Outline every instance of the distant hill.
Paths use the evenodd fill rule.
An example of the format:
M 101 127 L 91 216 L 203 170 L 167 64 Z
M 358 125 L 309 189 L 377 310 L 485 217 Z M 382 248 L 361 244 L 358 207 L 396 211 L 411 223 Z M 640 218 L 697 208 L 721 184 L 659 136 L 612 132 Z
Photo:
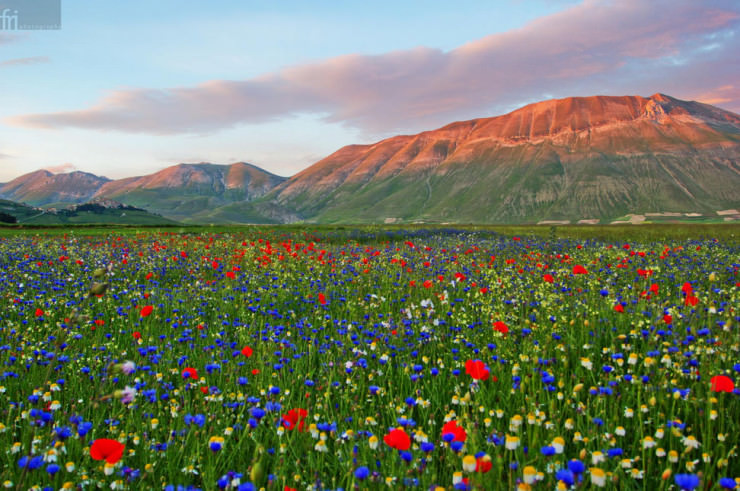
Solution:
M 264 195 L 286 179 L 270 173 L 250 164 L 240 162 L 230 165 L 220 165 L 204 163 L 196 164 L 180 164 L 149 175 L 107 182 L 98 189 L 94 196 L 113 199 L 179 220 L 188 220 L 194 215 L 231 203 L 250 201 Z
M 109 181 L 109 179 L 84 172 L 77 171 L 61 174 L 54 174 L 45 170 L 39 170 L 21 176 L 5 184 L 0 187 L 0 197 L 13 201 L 26 203 L 36 206 L 58 203 L 77 203 L 84 202 L 92 198 L 96 191 L 104 184 Z
M 148 211 L 109 201 L 95 201 L 76 205 L 63 209 L 46 209 L 34 207 L 6 200 L 0 200 L 0 224 L 36 225 L 89 224 L 115 224 L 138 225 L 174 225 L 179 222 L 148 212 Z M 9 217 L 13 217 L 15 221 L 3 219 Z
M 46 208 L 62 208 L 75 204 L 85 203 L 93 199 L 111 199 L 177 220 L 191 220 L 194 215 L 205 213 L 221 206 L 250 201 L 264 195 L 286 179 L 270 173 L 248 163 L 240 162 L 230 165 L 220 165 L 207 163 L 189 164 L 179 164 L 149 175 L 114 180 L 79 171 L 62 174 L 54 174 L 44 169 L 26 174 L 0 186 L 0 198 Z

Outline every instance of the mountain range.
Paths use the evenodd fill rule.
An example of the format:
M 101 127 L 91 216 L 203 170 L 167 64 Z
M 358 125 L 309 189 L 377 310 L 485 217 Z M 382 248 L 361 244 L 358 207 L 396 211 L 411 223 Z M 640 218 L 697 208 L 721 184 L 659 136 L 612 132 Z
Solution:
M 740 116 L 710 105 L 679 100 L 660 93 L 650 97 L 626 96 L 575 97 L 537 102 L 501 116 L 453 123 L 435 130 L 389 138 L 371 145 L 348 145 L 286 180 L 243 161 L 232 165 L 180 164 L 146 176 L 112 180 L 82 172 L 58 174 L 38 170 L 0 186 L 0 197 L 39 206 L 55 206 L 105 198 L 148 210 L 175 220 L 205 223 L 272 223 L 301 221 L 334 223 L 415 222 L 531 223 L 545 221 L 609 221 L 630 216 L 691 214 L 709 217 L 735 217 L 740 203 Z
M 0 186 L 0 198 L 26 203 L 33 206 L 48 208 L 61 208 L 76 204 L 103 199 L 109 199 L 165 216 L 174 220 L 182 220 L 205 210 L 211 210 L 230 203 L 251 201 L 264 195 L 286 179 L 270 173 L 250 164 L 240 162 L 229 165 L 218 165 L 207 163 L 175 165 L 150 175 L 113 180 L 78 171 L 62 174 L 53 174 L 45 169 L 26 174 Z

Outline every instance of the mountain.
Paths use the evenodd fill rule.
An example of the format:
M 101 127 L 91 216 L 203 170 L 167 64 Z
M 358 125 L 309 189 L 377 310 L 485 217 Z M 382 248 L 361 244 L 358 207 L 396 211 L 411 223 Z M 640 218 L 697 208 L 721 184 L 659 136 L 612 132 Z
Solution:
M 62 174 L 54 174 L 45 170 L 39 170 L 21 176 L 5 184 L 0 187 L 0 197 L 10 200 L 37 206 L 45 205 L 77 203 L 86 201 L 92 197 L 98 189 L 106 183 L 109 179 L 84 172 L 78 171 Z
M 249 201 L 264 195 L 286 179 L 270 173 L 250 164 L 241 162 L 230 165 L 219 165 L 206 163 L 192 164 L 179 164 L 150 175 L 123 179 L 109 182 L 100 187 L 94 196 L 116 200 L 176 219 L 187 219 L 199 212 L 235 202 Z
M 284 215 L 317 222 L 408 222 L 412 221 L 505 223 L 592 219 L 611 220 L 630 214 L 676 212 L 718 217 L 717 211 L 740 206 L 740 116 L 706 104 L 682 101 L 660 93 L 650 97 L 630 96 L 571 97 L 531 104 L 502 116 L 453 123 L 436 130 L 408 136 L 397 136 L 369 145 L 351 145 L 341 149 L 285 181 L 264 199 L 245 206 L 253 212 L 259 209 L 283 210 Z
M 172 219 L 193 223 L 281 223 L 301 221 L 335 223 L 397 223 L 420 222 L 519 223 L 633 220 L 731 220 L 740 218 L 740 116 L 707 104 L 679 100 L 660 93 L 650 97 L 630 96 L 575 97 L 537 102 L 500 116 L 453 123 L 433 131 L 392 137 L 370 145 L 352 145 L 342 148 L 287 180 L 242 161 L 231 165 L 180 164 L 149 175 L 113 181 L 82 172 L 58 174 L 38 170 L 0 186 L 0 197 L 48 207 L 60 203 L 83 203 L 93 199 L 108 199 L 150 211 Z
M 207 163 L 176 165 L 150 175 L 113 180 L 78 171 L 64 174 L 53 174 L 45 170 L 36 171 L 22 176 L 0 186 L 0 198 L 48 208 L 62 208 L 92 200 L 109 199 L 140 208 L 177 220 L 190 219 L 197 213 L 206 213 L 210 210 L 237 202 L 246 202 L 262 196 L 286 179 L 270 173 L 250 164 L 241 162 L 230 165 L 219 165 Z M 203 219 L 208 222 L 219 219 Z

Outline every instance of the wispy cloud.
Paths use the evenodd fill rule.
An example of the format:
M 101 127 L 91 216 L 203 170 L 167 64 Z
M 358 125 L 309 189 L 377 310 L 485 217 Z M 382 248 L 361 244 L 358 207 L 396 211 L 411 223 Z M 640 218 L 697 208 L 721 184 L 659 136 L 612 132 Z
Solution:
M 37 64 L 46 63 L 50 62 L 50 58 L 46 56 L 35 56 L 33 57 L 29 57 L 12 59 L 0 61 L 0 68 L 4 67 L 24 65 L 32 65 Z
M 78 170 L 76 166 L 70 162 L 66 162 L 58 165 L 45 167 L 45 170 L 56 174 L 72 172 Z
M 491 35 L 446 52 L 425 47 L 376 55 L 347 55 L 309 64 L 294 66 L 242 81 L 214 80 L 196 86 L 161 89 L 123 89 L 114 91 L 90 107 L 82 110 L 16 116 L 5 120 L 11 124 L 37 128 L 61 128 L 70 127 L 154 134 L 207 133 L 241 124 L 258 123 L 303 114 L 321 114 L 330 122 L 339 122 L 373 133 L 418 129 L 463 117 L 485 116 L 521 100 L 537 100 L 550 93 L 556 96 L 612 93 L 623 94 L 665 92 L 680 97 L 714 90 L 738 80 L 740 39 L 733 31 L 739 27 L 740 5 L 734 0 L 693 1 L 689 0 L 623 1 L 585 0 L 582 4 L 532 22 L 519 29 Z M 722 100 L 724 107 L 740 108 L 738 91 L 725 91 L 732 95 Z
M 1 46 L 12 43 L 20 39 L 22 37 L 21 36 L 17 34 L 13 34 L 5 32 L 0 32 L 0 46 Z
M 740 88 L 731 84 L 727 84 L 710 90 L 697 95 L 695 99 L 700 102 L 715 105 L 720 105 L 740 100 Z

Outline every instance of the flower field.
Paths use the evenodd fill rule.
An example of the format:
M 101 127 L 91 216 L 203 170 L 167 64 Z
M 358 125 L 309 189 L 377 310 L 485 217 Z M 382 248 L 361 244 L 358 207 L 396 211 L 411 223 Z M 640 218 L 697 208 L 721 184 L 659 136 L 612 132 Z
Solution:
M 353 231 L 257 228 L 231 231 L 60 233 L 9 234 L 0 238 L 2 310 L 0 320 L 0 484 L 12 489 L 318 489 L 412 488 L 417 489 L 737 489 L 740 483 L 740 330 L 740 245 L 724 239 L 649 241 L 543 238 L 467 230 Z

